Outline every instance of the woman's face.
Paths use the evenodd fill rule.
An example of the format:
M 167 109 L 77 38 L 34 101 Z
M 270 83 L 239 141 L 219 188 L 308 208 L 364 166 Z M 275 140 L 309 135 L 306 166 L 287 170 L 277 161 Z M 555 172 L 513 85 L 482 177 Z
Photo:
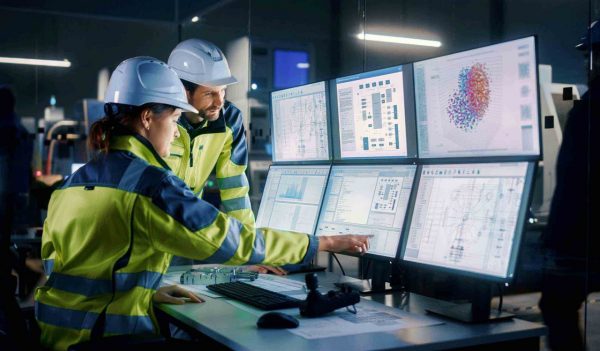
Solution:
M 150 142 L 161 157 L 167 157 L 170 153 L 170 146 L 174 139 L 179 136 L 177 125 L 177 122 L 181 114 L 181 109 L 168 109 L 159 114 L 154 114 L 153 112 L 145 131 L 145 136 Z

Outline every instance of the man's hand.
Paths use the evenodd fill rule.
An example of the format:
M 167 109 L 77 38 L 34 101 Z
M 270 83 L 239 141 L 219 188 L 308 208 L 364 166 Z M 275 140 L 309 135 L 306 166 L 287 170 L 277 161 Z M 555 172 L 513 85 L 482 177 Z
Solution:
M 205 301 L 198 296 L 191 292 L 177 285 L 173 285 L 169 286 L 160 287 L 153 296 L 153 301 L 156 303 L 177 304 L 180 305 L 186 303 L 186 301 L 197 303 L 201 303 Z
M 247 267 L 246 270 L 263 274 L 268 273 L 270 272 L 280 276 L 285 275 L 289 273 L 280 267 L 276 267 L 263 265 L 253 265 Z
M 365 254 L 368 250 L 369 246 L 369 238 L 373 237 L 373 235 L 334 235 L 332 236 L 319 236 L 319 251 L 342 252 Z

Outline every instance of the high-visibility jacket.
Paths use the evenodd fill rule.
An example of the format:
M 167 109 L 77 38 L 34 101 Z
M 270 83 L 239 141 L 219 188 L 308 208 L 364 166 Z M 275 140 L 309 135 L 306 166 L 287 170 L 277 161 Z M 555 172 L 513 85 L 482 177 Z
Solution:
M 172 173 L 147 140 L 138 135 L 123 135 L 112 138 L 111 151 L 88 163 L 66 180 L 52 195 L 42 237 L 42 257 L 48 278 L 47 283 L 36 291 L 36 317 L 41 328 L 41 341 L 44 346 L 63 350 L 72 344 L 89 339 L 92 330 L 101 315 L 105 316 L 103 335 L 133 334 L 158 332 L 152 311 L 152 298 L 173 254 L 210 263 L 222 263 L 234 265 L 261 263 L 275 265 L 293 262 L 304 262 L 312 259 L 318 247 L 318 240 L 311 236 L 265 229 L 254 230 L 217 210 L 211 205 L 200 199 L 177 177 Z
M 213 122 L 207 121 L 195 129 L 183 116 L 179 120 L 179 128 L 180 136 L 172 143 L 170 156 L 165 159 L 167 163 L 173 171 L 177 175 L 200 197 L 209 176 L 214 168 L 216 172 L 217 182 L 220 193 L 221 202 L 225 212 L 247 225 L 254 226 L 255 220 L 248 195 L 249 185 L 245 172 L 247 167 L 248 158 L 246 136 L 241 111 L 229 101 L 226 101 L 218 119 Z

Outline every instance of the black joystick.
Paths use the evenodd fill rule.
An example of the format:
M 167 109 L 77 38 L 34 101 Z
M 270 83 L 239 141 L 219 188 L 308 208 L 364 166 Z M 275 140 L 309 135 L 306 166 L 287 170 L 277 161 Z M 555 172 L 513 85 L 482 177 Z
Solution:
M 306 300 L 301 303 L 300 308 L 301 315 L 307 317 L 317 317 L 334 311 L 340 308 L 346 307 L 360 302 L 360 297 L 359 293 L 349 288 L 345 288 L 340 291 L 329 291 L 326 295 L 321 293 L 317 290 L 318 286 L 318 279 L 316 273 L 309 273 L 305 275 L 306 285 L 309 291 Z

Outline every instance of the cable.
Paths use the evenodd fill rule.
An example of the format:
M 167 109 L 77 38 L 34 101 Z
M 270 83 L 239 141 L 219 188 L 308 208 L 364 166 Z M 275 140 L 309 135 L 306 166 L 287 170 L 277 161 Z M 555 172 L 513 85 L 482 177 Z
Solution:
M 498 286 L 499 292 L 500 293 L 499 298 L 498 313 L 500 314 L 502 312 L 503 300 L 503 289 L 501 284 L 499 282 Z
M 331 253 L 331 254 L 338 264 L 341 270 L 343 276 L 347 275 L 346 274 L 345 271 L 342 266 L 339 260 L 335 254 L 336 253 Z

